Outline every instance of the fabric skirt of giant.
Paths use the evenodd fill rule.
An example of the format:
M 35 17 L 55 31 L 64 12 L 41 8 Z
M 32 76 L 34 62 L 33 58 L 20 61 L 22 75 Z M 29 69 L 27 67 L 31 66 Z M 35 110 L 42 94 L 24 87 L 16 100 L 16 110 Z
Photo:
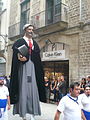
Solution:
M 18 76 L 19 78 L 19 101 L 18 103 L 14 105 L 13 112 L 13 114 L 18 114 L 22 117 L 24 117 L 27 113 L 30 114 L 37 115 L 41 115 L 41 111 L 40 106 L 39 97 L 38 90 L 36 82 L 35 71 L 33 62 L 30 60 L 24 64 L 22 64 L 21 62 Z

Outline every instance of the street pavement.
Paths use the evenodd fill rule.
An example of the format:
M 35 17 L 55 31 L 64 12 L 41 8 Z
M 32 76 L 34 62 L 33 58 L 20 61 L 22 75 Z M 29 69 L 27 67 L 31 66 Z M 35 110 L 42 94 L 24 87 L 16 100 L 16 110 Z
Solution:
M 44 103 L 40 103 L 41 108 L 41 112 L 42 112 L 41 116 L 37 116 L 36 115 L 35 120 L 54 120 L 55 113 L 57 108 L 57 105 L 53 104 Z M 18 116 L 20 115 L 14 115 L 14 117 L 12 113 L 13 107 L 14 106 L 11 106 L 11 110 L 8 112 L 9 116 L 9 120 L 23 120 Z M 28 119 L 26 120 L 30 120 L 29 117 L 30 119 L 30 115 L 27 114 L 26 118 Z

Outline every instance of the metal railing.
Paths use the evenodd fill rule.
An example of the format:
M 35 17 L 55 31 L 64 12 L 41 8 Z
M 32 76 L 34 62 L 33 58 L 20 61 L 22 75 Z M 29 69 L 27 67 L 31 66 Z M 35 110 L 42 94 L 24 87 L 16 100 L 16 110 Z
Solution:
M 44 11 L 39 12 L 39 13 L 32 16 L 31 17 L 31 22 L 30 20 L 31 24 L 35 25 L 36 28 L 44 27 L 45 26 L 56 23 L 57 22 L 62 21 L 67 22 L 68 18 L 67 13 L 68 8 L 65 4 L 62 3 L 58 4 L 58 8 L 61 10 L 56 12 L 55 10 L 56 9 L 52 7 Z
M 32 16 L 30 16 L 31 18 L 29 23 L 35 26 L 36 29 L 47 26 L 47 25 L 54 24 L 57 22 L 62 21 L 67 22 L 67 18 L 68 20 L 67 15 L 67 6 L 65 4 L 61 3 L 59 4 L 60 6 L 60 12 L 56 12 L 56 14 L 53 7 L 52 7 L 46 10 L 40 12 Z M 17 23 L 9 27 L 9 38 L 15 37 L 22 34 L 23 31 L 22 30 L 23 23 L 22 22 L 18 22 L 20 23 Z

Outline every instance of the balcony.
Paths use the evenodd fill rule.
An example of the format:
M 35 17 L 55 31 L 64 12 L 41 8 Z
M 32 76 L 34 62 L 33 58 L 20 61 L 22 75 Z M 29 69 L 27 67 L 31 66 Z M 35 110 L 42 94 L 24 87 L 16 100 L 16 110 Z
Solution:
M 66 27 L 67 29 L 68 24 L 67 19 L 68 21 L 67 14 L 67 6 L 64 4 L 61 3 L 57 5 L 59 6 L 58 9 L 54 10 L 56 9 L 52 7 L 44 11 L 39 12 L 39 13 L 32 16 L 29 17 L 31 17 L 29 23 L 35 26 L 36 28 L 36 32 L 40 34 L 38 35 L 42 35 L 43 33 L 46 34 L 50 32 L 52 32 L 65 29 Z M 9 27 L 9 38 L 12 39 L 15 37 L 20 37 L 21 33 L 22 35 L 23 33 L 22 29 L 24 24 L 25 24 L 27 20 L 24 20 L 24 22 L 20 21 L 20 22 L 13 25 Z
M 43 34 L 43 32 L 47 34 L 47 33 L 51 31 L 52 32 L 59 30 L 61 30 L 67 28 L 68 24 L 67 8 L 67 6 L 65 4 L 61 3 L 59 4 L 58 4 L 57 8 L 54 8 L 52 7 L 46 10 L 34 15 L 35 16 L 31 16 L 31 24 L 33 24 L 36 28 L 36 32 L 39 32 L 39 36 L 41 34 Z

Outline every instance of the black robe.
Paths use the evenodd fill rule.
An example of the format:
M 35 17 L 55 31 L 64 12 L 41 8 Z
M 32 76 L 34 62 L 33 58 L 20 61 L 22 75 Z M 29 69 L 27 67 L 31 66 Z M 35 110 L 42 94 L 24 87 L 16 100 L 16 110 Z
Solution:
M 14 104 L 18 102 L 19 98 L 19 84 L 18 75 L 18 71 L 19 65 L 21 61 L 19 61 L 17 55 L 18 51 L 17 51 L 16 47 L 19 47 L 24 44 L 29 48 L 27 43 L 22 37 L 21 39 L 17 40 L 14 44 L 12 48 L 13 49 L 12 64 L 11 71 L 10 86 L 10 100 L 11 104 Z M 37 45 L 36 41 L 33 40 L 34 49 L 32 51 L 31 55 L 31 59 L 34 64 L 35 70 L 36 80 L 39 94 L 39 98 L 41 102 L 46 102 L 45 88 L 44 83 L 44 74 L 42 65 L 40 55 L 40 50 L 38 44 Z M 26 57 L 27 59 L 27 61 L 21 63 L 23 63 L 23 64 L 29 60 L 29 52 Z

